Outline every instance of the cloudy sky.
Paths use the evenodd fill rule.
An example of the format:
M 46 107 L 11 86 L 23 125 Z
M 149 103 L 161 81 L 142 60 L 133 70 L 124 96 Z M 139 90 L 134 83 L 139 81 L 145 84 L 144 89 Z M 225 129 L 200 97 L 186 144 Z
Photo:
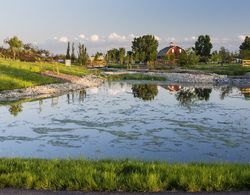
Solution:
M 51 50 L 55 53 L 65 53 L 68 41 L 77 43 L 84 42 L 87 46 L 90 54 L 100 51 L 104 52 L 109 49 L 116 47 L 123 47 L 130 49 L 132 41 L 134 37 L 146 34 L 154 34 L 160 43 L 159 49 L 169 45 L 170 41 L 175 41 L 179 45 L 185 48 L 192 47 L 199 34 L 209 34 L 212 38 L 215 50 L 223 46 L 233 51 L 238 50 L 240 44 L 246 35 L 250 35 L 250 14 L 249 10 L 250 4 L 250 0 L 146 0 L 0 0 L 0 45 L 3 45 L 3 40 L 14 35 L 18 36 L 25 42 L 36 44 L 40 47 Z

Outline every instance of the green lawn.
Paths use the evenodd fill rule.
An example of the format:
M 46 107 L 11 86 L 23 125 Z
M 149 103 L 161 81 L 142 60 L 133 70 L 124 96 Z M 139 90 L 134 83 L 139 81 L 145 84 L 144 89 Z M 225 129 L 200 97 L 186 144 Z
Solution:
M 59 80 L 41 75 L 40 73 L 46 71 L 50 70 L 51 71 L 58 71 L 61 73 L 79 76 L 81 76 L 92 73 L 95 73 L 90 71 L 85 68 L 77 66 L 67 67 L 65 65 L 57 63 L 51 64 L 53 63 L 31 63 L 15 61 L 2 59 L 0 57 L 0 91 L 5 90 L 9 90 L 13 89 L 24 88 L 33 86 L 60 82 Z
M 215 74 L 225 75 L 234 76 L 243 75 L 250 71 L 250 66 L 248 67 L 244 67 L 240 64 L 225 64 L 222 66 L 219 64 L 199 64 L 201 65 L 196 65 L 192 67 L 191 68 L 191 69 L 205 71 L 203 72 L 217 73 Z
M 250 190 L 250 164 L 205 164 L 201 163 L 181 164 L 171 164 L 160 162 L 148 162 L 125 160 L 114 161 L 114 160 L 93 161 L 87 160 L 53 160 L 31 159 L 0 159 L 0 188 L 13 188 L 36 189 L 65 190 L 100 191 L 132 191 L 151 192 L 179 190 L 195 192 L 198 191 L 222 191 L 245 190 Z

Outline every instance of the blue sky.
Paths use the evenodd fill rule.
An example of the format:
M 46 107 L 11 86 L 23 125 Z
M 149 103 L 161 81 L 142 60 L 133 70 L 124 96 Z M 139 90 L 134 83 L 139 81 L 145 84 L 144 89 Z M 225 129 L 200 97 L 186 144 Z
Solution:
M 145 34 L 154 34 L 160 42 L 160 48 L 168 45 L 171 40 L 186 48 L 193 45 L 198 35 L 203 34 L 209 34 L 212 38 L 215 49 L 224 46 L 233 51 L 238 49 L 239 45 L 246 35 L 250 35 L 250 14 L 249 10 L 250 4 L 250 0 L 146 0 L 39 0 L 0 0 L 0 39 L 1 43 L 5 38 L 16 35 L 26 42 L 37 44 L 41 47 L 51 50 L 56 53 L 65 53 L 66 41 L 84 42 L 87 46 L 91 55 L 97 51 L 105 51 L 114 47 L 125 47 L 129 49 L 133 37 Z

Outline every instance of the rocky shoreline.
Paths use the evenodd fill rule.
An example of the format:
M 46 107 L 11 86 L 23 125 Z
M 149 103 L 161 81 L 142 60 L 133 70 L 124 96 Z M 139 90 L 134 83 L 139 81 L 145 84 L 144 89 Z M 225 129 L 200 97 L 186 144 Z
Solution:
M 0 92 L 0 101 L 4 102 L 9 101 L 16 101 L 22 99 L 34 98 L 35 99 L 44 98 L 61 95 L 71 91 L 73 91 L 94 87 L 100 86 L 104 81 L 104 79 L 97 77 L 93 75 L 88 75 L 71 82 L 68 82 L 56 84 L 52 84 L 40 86 L 31 87 L 22 89 L 8 90 Z

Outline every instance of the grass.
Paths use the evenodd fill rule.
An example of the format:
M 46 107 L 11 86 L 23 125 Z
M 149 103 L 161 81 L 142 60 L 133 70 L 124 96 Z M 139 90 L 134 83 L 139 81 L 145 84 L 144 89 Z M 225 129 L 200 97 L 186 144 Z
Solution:
M 157 76 L 153 75 L 149 75 L 141 74 L 137 73 L 139 74 L 124 74 L 114 75 L 110 75 L 108 76 L 108 80 L 113 80 L 111 81 L 116 80 L 142 80 L 159 81 L 166 81 L 166 78 L 164 77 Z
M 76 66 L 66 67 L 65 65 L 57 63 L 34 63 L 22 62 L 10 60 L 2 59 L 0 57 L 0 91 L 5 90 L 17 89 L 22 88 L 30 87 L 34 86 L 61 82 L 58 80 L 50 77 L 42 76 L 41 73 L 45 71 L 58 71 L 61 73 L 73 75 L 80 76 L 86 75 L 94 72 L 88 70 L 82 67 Z
M 244 190 L 250 190 L 250 164 L 205 164 L 201 163 L 183 164 L 171 164 L 160 162 L 148 162 L 125 160 L 116 161 L 112 160 L 93 161 L 87 160 L 62 160 L 28 159 L 19 159 L 0 159 L 0 188 L 17 188 L 32 189 L 69 190 L 94 191 L 105 191 L 148 192 L 171 191 L 179 190 L 192 192 L 203 191 L 221 191 Z
M 202 64 L 200 65 L 196 65 L 192 67 L 191 68 L 191 69 L 204 71 L 205 72 L 214 73 L 222 75 L 237 76 L 247 74 L 245 73 L 250 72 L 250 67 L 244 67 L 240 64 L 225 64 L 222 66 L 219 64 Z

